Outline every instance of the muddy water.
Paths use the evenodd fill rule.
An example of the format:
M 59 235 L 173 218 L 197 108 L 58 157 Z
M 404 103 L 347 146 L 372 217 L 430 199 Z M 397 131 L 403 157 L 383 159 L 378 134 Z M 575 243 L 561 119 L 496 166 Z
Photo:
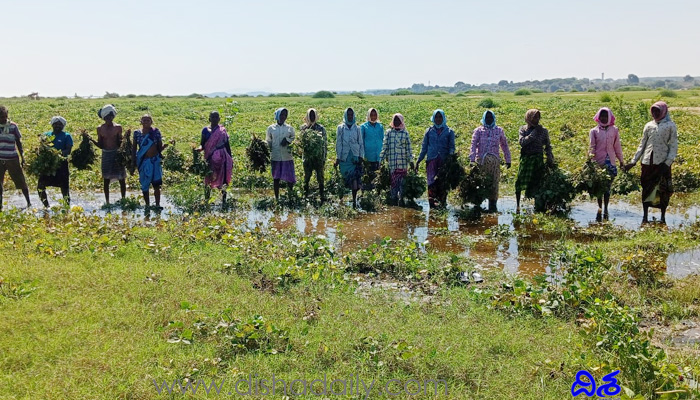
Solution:
M 301 233 L 327 236 L 328 240 L 339 248 L 348 251 L 380 242 L 385 238 L 410 240 L 418 243 L 425 249 L 463 254 L 472 258 L 483 267 L 496 267 L 512 273 L 522 273 L 530 275 L 546 272 L 548 261 L 548 250 L 541 248 L 537 238 L 511 237 L 497 243 L 490 240 L 483 240 L 486 230 L 493 230 L 503 225 L 513 232 L 514 197 L 499 200 L 499 213 L 486 215 L 476 223 L 458 220 L 454 208 L 442 214 L 431 213 L 427 201 L 423 200 L 418 202 L 420 209 L 410 209 L 391 207 L 379 213 L 362 213 L 356 218 L 344 220 L 298 214 L 286 211 L 281 213 L 254 210 L 238 211 L 244 213 L 250 228 L 260 225 L 266 228 L 275 228 L 281 230 L 294 229 Z M 102 216 L 115 213 L 137 219 L 148 219 L 156 215 L 162 219 L 181 213 L 164 195 L 161 204 L 165 208 L 161 213 L 155 214 L 141 208 L 134 211 L 123 211 L 119 208 L 105 209 L 103 193 L 82 193 L 73 196 L 72 205 L 82 207 L 85 212 Z M 610 217 L 612 224 L 628 229 L 639 229 L 642 216 L 641 206 L 620 202 L 610 204 Z M 669 274 L 678 277 L 700 270 L 700 250 L 669 256 Z M 687 209 L 669 209 L 666 222 L 671 230 L 695 221 L 700 215 L 700 207 L 694 206 Z M 597 203 L 575 203 L 569 216 L 579 227 L 596 223 Z M 23 196 L 15 194 L 7 198 L 5 208 L 23 208 L 25 204 Z M 49 190 L 49 198 L 52 205 L 57 205 L 61 197 L 57 190 Z M 41 203 L 36 195 L 31 195 L 33 208 L 41 210 Z M 531 212 L 531 206 L 525 206 L 522 211 Z M 113 191 L 112 198 L 117 200 L 120 196 Z M 130 193 L 127 195 L 137 197 L 139 193 Z M 649 215 L 653 219 L 659 213 Z

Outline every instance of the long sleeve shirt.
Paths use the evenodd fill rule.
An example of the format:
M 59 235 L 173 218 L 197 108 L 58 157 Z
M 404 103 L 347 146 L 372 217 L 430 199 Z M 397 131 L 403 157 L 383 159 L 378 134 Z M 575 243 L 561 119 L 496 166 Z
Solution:
M 651 159 L 653 151 L 653 164 L 657 165 L 663 162 L 670 166 L 677 156 L 678 146 L 677 128 L 674 122 L 669 120 L 665 120 L 660 122 L 652 121 L 646 124 L 643 131 L 643 136 L 639 146 L 631 162 L 635 164 L 641 159 L 643 165 L 650 165 L 652 161 Z
M 408 169 L 409 164 L 413 159 L 409 135 L 406 130 L 402 130 L 398 131 L 394 129 L 389 129 L 384 136 L 382 150 L 380 156 L 381 161 L 387 161 L 388 163 L 389 171 L 392 172 L 397 169 Z
M 554 159 L 549 135 L 547 129 L 540 126 L 533 128 L 529 128 L 526 126 L 520 127 L 519 138 L 519 142 L 521 146 L 521 156 L 532 155 L 536 155 L 546 153 L 547 159 L 553 161 Z
M 505 134 L 502 128 L 497 126 L 493 128 L 489 128 L 482 126 L 474 130 L 471 143 L 470 161 L 474 162 L 478 159 L 480 163 L 486 155 L 494 155 L 500 159 L 499 145 L 503 152 L 506 163 L 511 163 L 511 155 Z
M 294 160 L 288 146 L 282 146 L 281 142 L 285 138 L 289 144 L 295 140 L 295 132 L 293 127 L 286 123 L 282 125 L 276 123 L 271 125 L 267 129 L 266 140 L 270 150 L 271 161 L 287 161 Z
M 357 125 L 352 125 L 349 129 L 346 124 L 342 124 L 337 127 L 336 140 L 336 149 L 337 159 L 344 161 L 347 159 L 349 153 L 352 153 L 354 156 L 364 158 L 365 151 L 360 129 Z
M 384 132 L 384 128 L 382 124 L 378 122 L 373 124 L 368 121 L 361 125 L 361 132 L 365 150 L 365 159 L 370 162 L 376 162 L 380 161 L 380 154 L 383 148 Z
M 604 128 L 599 127 L 593 128 L 590 132 L 590 143 L 589 154 L 593 155 L 595 160 L 599 165 L 603 165 L 608 157 L 614 165 L 615 159 L 619 160 L 620 164 L 624 164 L 624 161 L 618 128 L 614 126 L 609 126 Z
M 418 160 L 420 163 L 427 155 L 427 162 L 439 157 L 444 160 L 446 159 L 448 155 L 455 153 L 455 134 L 453 130 L 449 128 L 443 128 L 440 135 L 434 125 L 426 130 L 423 140 L 420 154 Z

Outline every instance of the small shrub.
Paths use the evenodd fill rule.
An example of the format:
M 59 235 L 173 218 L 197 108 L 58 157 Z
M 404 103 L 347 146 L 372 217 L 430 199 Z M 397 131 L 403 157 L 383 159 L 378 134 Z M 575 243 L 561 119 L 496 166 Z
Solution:
M 533 92 L 531 90 L 522 88 L 524 89 L 519 89 L 516 91 L 514 93 L 515 96 L 522 96 L 531 95 Z
M 332 92 L 328 91 L 318 91 L 311 97 L 314 98 L 335 98 L 335 96 Z
M 678 97 L 678 95 L 675 91 L 668 89 L 664 89 L 659 92 L 659 96 L 664 97 L 670 98 L 674 98 Z
M 491 98 L 486 98 L 482 100 L 481 100 L 478 105 L 483 108 L 495 108 L 499 105 Z
M 607 103 L 612 101 L 613 100 L 612 96 L 608 93 L 602 93 L 599 97 L 600 102 Z

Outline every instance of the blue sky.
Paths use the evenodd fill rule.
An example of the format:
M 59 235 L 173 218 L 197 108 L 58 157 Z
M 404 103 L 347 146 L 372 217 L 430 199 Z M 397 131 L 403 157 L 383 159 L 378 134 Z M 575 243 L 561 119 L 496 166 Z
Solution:
M 606 1 L 544 0 L 436 1 L 392 0 L 317 1 L 239 0 L 116 0 L 111 2 L 80 0 L 1 0 L 4 58 L 0 96 L 24 95 L 36 90 L 43 95 L 102 95 L 106 91 L 122 94 L 183 94 L 222 91 L 246 91 L 307 92 L 319 90 L 353 90 L 406 87 L 414 83 L 453 85 L 457 80 L 474 84 L 495 82 L 504 79 L 516 81 L 562 77 L 623 77 L 632 72 L 640 76 L 665 76 L 700 75 L 700 1 L 678 1 L 614 0 Z

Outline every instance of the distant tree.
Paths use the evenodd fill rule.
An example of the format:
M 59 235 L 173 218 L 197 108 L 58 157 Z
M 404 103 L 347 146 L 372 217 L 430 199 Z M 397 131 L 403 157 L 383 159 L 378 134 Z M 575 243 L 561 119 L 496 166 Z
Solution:
M 693 76 L 687 75 L 682 79 L 686 82 L 693 82 L 694 80 Z
M 506 80 L 501 80 L 498 82 L 498 86 L 506 86 L 510 83 Z
M 640 81 L 638 76 L 634 74 L 629 74 L 627 80 L 628 83 L 634 85 L 634 84 L 638 84 L 639 82 Z
M 455 83 L 454 86 L 454 87 L 458 87 L 465 86 L 465 83 L 461 81 L 459 81 Z
M 111 93 L 106 91 L 105 95 L 102 97 L 107 99 L 110 98 L 118 98 L 121 96 L 117 93 Z
M 318 91 L 311 97 L 316 98 L 334 98 L 335 96 L 332 92 L 328 91 Z
M 666 86 L 666 82 L 662 80 L 656 80 L 652 85 L 653 88 L 665 88 Z

